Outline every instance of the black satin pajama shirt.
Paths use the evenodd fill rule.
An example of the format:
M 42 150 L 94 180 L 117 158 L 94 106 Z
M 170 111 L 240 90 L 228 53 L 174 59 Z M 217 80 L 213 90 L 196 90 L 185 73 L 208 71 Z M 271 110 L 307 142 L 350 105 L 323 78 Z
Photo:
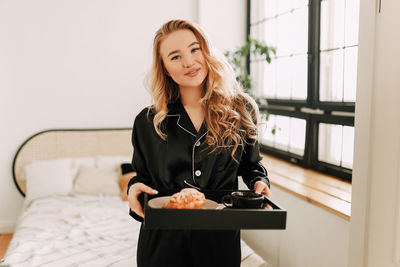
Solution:
M 216 151 L 210 154 L 211 148 L 205 141 L 207 130 L 204 122 L 198 133 L 180 101 L 180 100 L 168 105 L 169 111 L 166 118 L 161 125 L 161 129 L 167 136 L 167 140 L 162 140 L 155 131 L 153 123 L 154 113 L 146 108 L 137 115 L 133 128 L 132 141 L 134 152 L 132 163 L 138 174 L 129 181 L 128 190 L 132 184 L 141 182 L 157 190 L 162 189 L 182 189 L 192 185 L 201 189 L 215 190 L 222 189 L 238 189 L 238 176 L 242 177 L 247 186 L 252 189 L 256 181 L 264 181 L 269 187 L 269 182 L 266 169 L 262 166 L 258 143 L 240 145 L 235 153 L 236 162 L 231 155 L 233 146 L 218 147 Z M 240 231 L 166 230 L 147 230 L 141 227 L 137 255 L 138 267 L 163 266 L 240 266 Z

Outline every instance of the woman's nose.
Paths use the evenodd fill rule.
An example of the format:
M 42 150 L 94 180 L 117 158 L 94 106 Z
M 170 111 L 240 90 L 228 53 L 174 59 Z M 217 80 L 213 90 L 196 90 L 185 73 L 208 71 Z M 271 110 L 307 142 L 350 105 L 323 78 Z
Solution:
M 188 68 L 193 66 L 195 62 L 193 58 L 190 56 L 188 56 L 184 58 L 183 63 L 183 67 Z

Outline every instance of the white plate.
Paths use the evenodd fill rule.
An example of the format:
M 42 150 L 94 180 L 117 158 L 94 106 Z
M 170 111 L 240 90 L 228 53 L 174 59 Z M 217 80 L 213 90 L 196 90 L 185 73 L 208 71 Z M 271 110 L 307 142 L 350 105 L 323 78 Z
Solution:
M 171 196 L 163 196 L 165 197 L 160 197 L 154 198 L 148 201 L 148 206 L 152 208 L 161 208 L 169 201 L 170 197 Z M 217 202 L 210 200 L 206 199 L 205 202 L 204 206 L 200 209 L 217 209 L 219 205 Z

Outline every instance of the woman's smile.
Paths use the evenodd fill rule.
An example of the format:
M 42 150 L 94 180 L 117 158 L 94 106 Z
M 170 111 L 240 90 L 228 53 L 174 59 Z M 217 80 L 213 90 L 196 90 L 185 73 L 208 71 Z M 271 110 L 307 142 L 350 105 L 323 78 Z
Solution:
M 187 76 L 192 77 L 198 76 L 197 75 L 201 69 L 202 68 L 194 68 L 184 74 Z

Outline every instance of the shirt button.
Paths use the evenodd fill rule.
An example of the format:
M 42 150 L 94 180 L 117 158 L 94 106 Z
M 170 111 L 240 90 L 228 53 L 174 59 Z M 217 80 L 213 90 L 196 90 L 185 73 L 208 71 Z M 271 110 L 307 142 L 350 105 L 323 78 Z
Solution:
M 200 176 L 201 175 L 201 171 L 200 170 L 196 170 L 195 173 L 196 176 Z
M 196 145 L 197 147 L 201 145 L 200 141 L 198 141 L 195 143 L 195 147 Z

